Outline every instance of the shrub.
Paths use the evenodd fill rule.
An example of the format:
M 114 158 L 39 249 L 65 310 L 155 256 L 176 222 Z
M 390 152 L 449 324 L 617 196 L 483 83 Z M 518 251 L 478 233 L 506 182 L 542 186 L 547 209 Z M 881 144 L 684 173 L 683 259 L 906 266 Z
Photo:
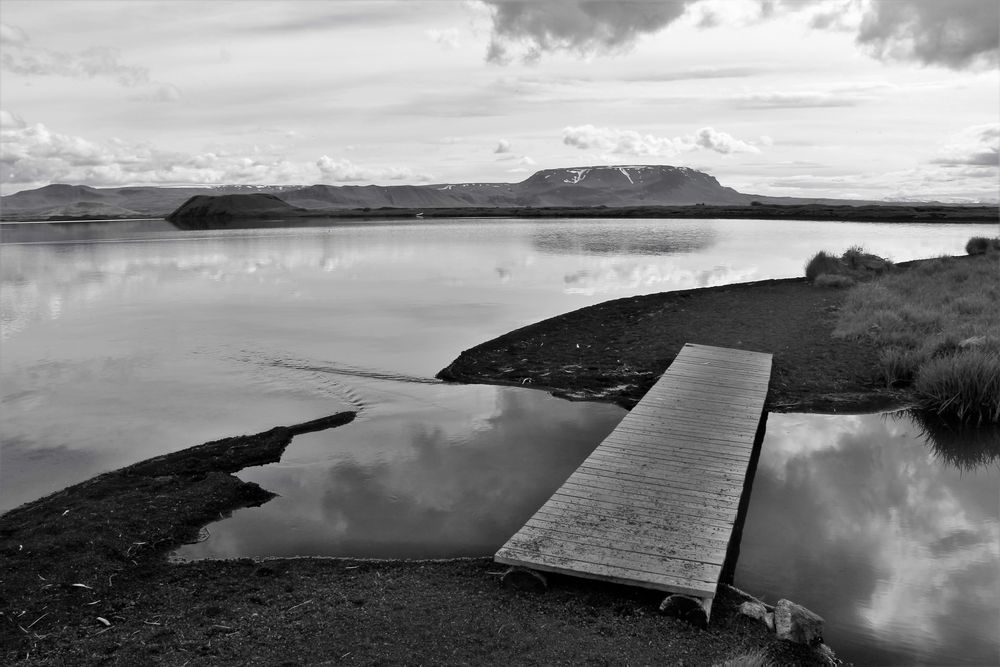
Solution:
M 823 273 L 819 275 L 814 281 L 815 286 L 842 289 L 854 286 L 856 283 L 854 279 L 845 275 Z
M 860 246 L 852 246 L 839 257 L 821 251 L 808 261 L 805 268 L 806 278 L 811 282 L 815 282 L 818 277 L 824 275 L 839 275 L 848 277 L 856 281 L 867 280 L 892 268 L 892 262 L 873 254 L 868 253 Z
M 971 237 L 964 248 L 968 255 L 976 255 L 985 254 L 991 251 L 1000 251 L 1000 237 L 991 238 L 983 237 Z
M 823 274 L 834 274 L 843 272 L 839 259 L 820 250 L 806 265 L 805 270 L 806 278 L 810 281 L 815 281 L 817 277 Z
M 930 359 L 922 364 L 917 375 L 914 387 L 922 406 L 944 417 L 956 419 L 963 422 L 979 424 L 1000 421 L 1000 355 L 991 350 L 969 349 L 953 355 Z

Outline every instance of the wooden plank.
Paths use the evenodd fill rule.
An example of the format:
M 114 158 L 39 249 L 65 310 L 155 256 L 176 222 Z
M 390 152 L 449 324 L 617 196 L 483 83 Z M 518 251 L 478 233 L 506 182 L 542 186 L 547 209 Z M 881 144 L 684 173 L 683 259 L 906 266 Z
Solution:
M 704 484 L 694 483 L 690 478 L 681 474 L 673 474 L 663 471 L 646 472 L 627 469 L 623 467 L 615 469 L 583 466 L 566 481 L 584 485 L 590 481 L 597 485 L 612 483 L 633 485 L 639 488 L 638 493 L 645 487 L 651 493 L 657 495 L 669 495 L 674 493 L 708 499 L 716 502 L 719 494 L 729 495 L 738 503 L 744 479 L 735 475 L 726 477 L 716 476 L 703 478 Z
M 613 474 L 618 471 L 667 480 L 697 479 L 698 474 L 704 475 L 705 481 L 723 480 L 742 483 L 746 477 L 738 465 L 721 468 L 704 468 L 691 461 L 680 461 L 676 459 L 658 460 L 640 460 L 615 454 L 609 456 L 603 450 L 590 457 L 581 465 L 580 469 L 594 469 L 607 470 Z
M 695 490 L 683 488 L 674 488 L 664 485 L 637 483 L 632 480 L 623 481 L 615 478 L 580 475 L 565 482 L 562 488 L 568 494 L 599 494 L 605 496 L 624 496 L 621 502 L 636 501 L 648 501 L 652 507 L 662 509 L 665 503 L 669 503 L 670 508 L 683 508 L 687 513 L 715 517 L 726 521 L 733 510 L 738 506 L 739 496 L 732 496 L 728 488 L 720 488 L 716 494 L 703 490 Z
M 668 449 L 658 443 L 649 442 L 640 437 L 644 434 L 631 434 L 621 433 L 616 436 L 614 440 L 606 441 L 609 448 L 619 446 L 655 457 L 669 459 L 672 452 L 680 451 L 684 453 L 697 454 L 702 456 L 736 461 L 742 464 L 748 459 L 752 447 L 740 443 L 726 442 L 697 443 L 694 439 L 689 438 L 679 439 L 673 443 L 673 447 Z
M 656 540 L 647 541 L 633 533 L 622 534 L 614 542 L 617 550 L 624 552 L 637 559 L 647 557 L 664 558 L 670 561 L 677 560 L 700 564 L 716 564 L 721 565 L 725 557 L 725 550 L 713 550 L 702 548 L 689 548 Z M 535 524 L 529 522 L 520 533 L 525 540 L 544 539 L 553 539 L 587 547 L 605 548 L 608 542 L 603 536 L 598 536 L 585 532 L 568 529 L 564 526 Z
M 638 530 L 654 535 L 658 541 L 679 546 L 690 546 L 705 550 L 726 550 L 728 546 L 728 539 L 710 534 L 691 536 L 690 531 L 693 526 L 688 522 L 676 521 L 667 526 L 659 519 L 659 515 L 652 515 L 648 517 L 634 516 L 627 521 L 623 521 L 621 516 L 613 514 L 587 512 L 584 506 L 562 504 L 558 506 L 544 506 L 530 518 L 526 525 L 551 523 L 563 526 L 571 524 L 578 528 L 605 535 L 610 539 L 616 539 L 619 535 L 632 536 Z
M 681 536 L 692 543 L 713 542 L 721 542 L 728 544 L 730 535 L 726 527 L 721 528 L 705 524 L 692 517 L 665 513 L 661 510 L 649 511 L 638 508 L 631 508 L 624 512 L 620 504 L 604 506 L 588 503 L 572 498 L 554 496 L 538 510 L 538 514 L 547 514 L 553 517 L 563 517 L 567 521 L 575 521 L 590 517 L 602 517 L 616 522 L 625 528 L 630 527 L 642 528 L 654 523 L 662 535 Z
M 727 554 L 769 382 L 771 355 L 688 344 L 647 394 L 535 514 L 496 554 L 497 562 L 609 581 L 696 595 L 711 603 Z
M 567 499 L 571 498 L 579 502 L 588 502 L 599 506 L 611 507 L 626 503 L 638 509 L 650 511 L 670 512 L 680 515 L 699 518 L 708 524 L 722 528 L 731 528 L 731 517 L 719 516 L 718 513 L 695 507 L 691 508 L 675 503 L 670 503 L 669 499 L 663 503 L 643 497 L 598 489 L 564 485 L 557 493 L 557 497 Z

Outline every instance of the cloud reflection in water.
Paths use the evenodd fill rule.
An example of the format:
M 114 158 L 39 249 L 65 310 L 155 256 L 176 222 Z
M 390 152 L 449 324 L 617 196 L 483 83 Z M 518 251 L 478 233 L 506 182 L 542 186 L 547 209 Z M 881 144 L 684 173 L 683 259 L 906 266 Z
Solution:
M 382 400 L 375 409 L 383 412 L 338 429 L 296 438 L 283 463 L 245 471 L 239 475 L 283 496 L 257 508 L 242 510 L 229 519 L 209 527 L 211 539 L 180 551 L 181 557 L 208 557 L 308 555 L 423 558 L 492 554 L 537 509 L 621 419 L 625 411 L 612 405 L 567 402 L 533 390 L 482 386 L 440 386 L 434 405 L 418 413 L 402 414 Z
M 1000 626 L 1000 510 L 997 496 L 999 469 L 993 465 L 966 472 L 945 464 L 924 442 L 919 426 L 905 416 L 770 415 L 737 566 L 736 585 L 772 600 L 788 596 L 812 609 L 827 619 L 827 639 L 842 658 L 867 663 L 951 662 L 958 658 L 989 663 L 997 658 L 996 628 Z

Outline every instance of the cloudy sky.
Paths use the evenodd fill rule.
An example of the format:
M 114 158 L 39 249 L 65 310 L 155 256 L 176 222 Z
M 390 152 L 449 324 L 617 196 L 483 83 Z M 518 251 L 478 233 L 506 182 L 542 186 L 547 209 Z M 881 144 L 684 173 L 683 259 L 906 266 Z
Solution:
M 741 191 L 775 195 L 997 201 L 1000 137 L 1000 4 L 995 0 L 862 0 L 454 1 L 392 0 L 283 2 L 0 0 L 0 90 L 3 194 L 60 181 L 90 185 L 258 183 L 271 184 L 519 181 L 537 169 L 602 164 L 672 164 L 702 169 Z

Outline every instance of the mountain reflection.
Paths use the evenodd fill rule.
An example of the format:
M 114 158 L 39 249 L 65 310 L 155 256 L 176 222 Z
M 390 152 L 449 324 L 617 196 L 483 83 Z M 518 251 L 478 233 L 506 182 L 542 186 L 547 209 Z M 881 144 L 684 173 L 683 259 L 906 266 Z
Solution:
M 634 220 L 611 225 L 581 220 L 574 226 L 540 224 L 532 236 L 532 244 L 535 249 L 548 254 L 599 255 L 671 255 L 689 253 L 707 249 L 716 243 L 716 230 L 710 225 L 696 222 L 680 222 L 669 220 Z
M 924 444 L 921 427 L 906 415 L 880 416 L 771 415 L 755 481 L 736 574 L 736 585 L 772 600 L 789 596 L 827 619 L 827 639 L 842 658 L 866 664 L 965 661 L 988 663 L 998 655 L 994 629 L 1000 625 L 1000 612 L 995 593 L 1000 582 L 1000 510 L 997 505 L 997 468 L 962 470 L 946 465 Z
M 485 414 L 463 414 L 452 430 L 436 424 L 447 418 L 443 413 L 403 418 L 397 431 L 385 430 L 386 416 L 316 435 L 350 444 L 342 455 L 302 465 L 282 464 L 261 468 L 252 475 L 254 481 L 282 496 L 258 508 L 238 512 L 232 518 L 210 527 L 211 540 L 181 549 L 181 557 L 206 557 L 312 555 L 405 558 L 480 556 L 491 554 L 518 529 L 625 415 L 623 410 L 611 405 L 567 402 L 533 390 L 489 387 L 451 387 L 450 405 L 464 404 L 459 393 L 484 392 L 496 395 Z M 311 451 L 329 451 L 337 445 L 313 443 Z M 400 442 L 386 442 L 395 434 Z

